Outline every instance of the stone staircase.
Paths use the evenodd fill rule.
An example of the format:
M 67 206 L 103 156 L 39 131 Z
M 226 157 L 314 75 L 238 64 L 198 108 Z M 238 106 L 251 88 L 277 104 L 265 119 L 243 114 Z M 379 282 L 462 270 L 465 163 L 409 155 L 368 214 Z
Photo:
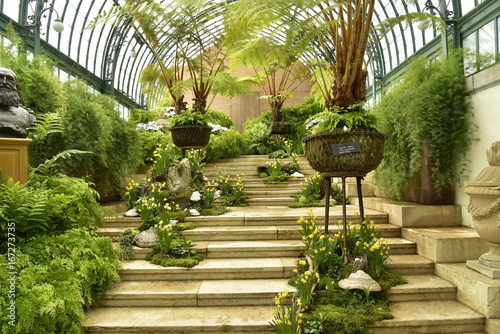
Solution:
M 232 176 L 245 173 L 246 192 L 252 196 L 249 207 L 236 207 L 222 216 L 208 217 L 187 217 L 188 221 L 196 222 L 198 228 L 184 233 L 195 241 L 197 251 L 206 259 L 193 268 L 161 267 L 143 260 L 149 249 L 135 248 L 131 260 L 124 262 L 120 272 L 122 281 L 103 296 L 99 304 L 87 312 L 86 333 L 274 333 L 269 323 L 272 319 L 274 296 L 285 289 L 294 290 L 287 284 L 303 248 L 299 234 L 297 221 L 309 208 L 291 209 L 286 206 L 292 199 L 291 195 L 299 189 L 301 180 L 290 180 L 289 185 L 265 185 L 256 175 L 256 166 L 269 160 L 260 156 L 246 156 L 206 165 L 205 176 L 213 178 L 218 167 Z M 421 247 L 415 242 L 418 238 L 401 225 L 391 223 L 400 219 L 394 209 L 381 210 L 379 202 L 367 200 L 365 214 L 379 226 L 391 249 L 391 258 L 387 269 L 406 278 L 409 283 L 390 289 L 389 298 L 394 318 L 374 324 L 372 328 L 375 334 L 430 333 L 486 333 L 485 317 L 458 301 L 456 286 L 435 275 L 436 264 L 428 254 L 432 252 L 431 246 Z M 111 237 L 119 235 L 125 228 L 138 226 L 141 221 L 136 218 L 110 218 L 100 233 Z M 336 221 L 341 219 L 341 205 L 330 209 L 330 220 L 333 230 Z M 303 157 L 299 157 L 299 164 L 306 177 L 314 174 Z M 357 205 L 348 205 L 348 219 L 356 222 Z M 318 216 L 318 223 L 324 221 L 324 208 L 313 208 L 313 214 Z M 405 234 L 413 240 L 404 239 Z

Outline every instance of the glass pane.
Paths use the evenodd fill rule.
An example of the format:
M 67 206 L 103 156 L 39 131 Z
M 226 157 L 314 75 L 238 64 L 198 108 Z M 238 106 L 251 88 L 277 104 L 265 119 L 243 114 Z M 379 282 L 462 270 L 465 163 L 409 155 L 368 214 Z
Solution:
M 478 30 L 479 40 L 479 45 L 478 64 L 480 70 L 494 63 L 495 59 L 495 30 L 494 21 L 490 22 Z
M 464 15 L 470 11 L 475 7 L 475 1 L 473 0 L 462 0 L 460 6 L 461 4 L 462 15 Z
M 464 58 L 464 70 L 466 75 L 474 74 L 477 70 L 477 55 L 476 44 L 477 40 L 476 33 L 473 33 L 463 39 L 462 43 L 465 55 Z

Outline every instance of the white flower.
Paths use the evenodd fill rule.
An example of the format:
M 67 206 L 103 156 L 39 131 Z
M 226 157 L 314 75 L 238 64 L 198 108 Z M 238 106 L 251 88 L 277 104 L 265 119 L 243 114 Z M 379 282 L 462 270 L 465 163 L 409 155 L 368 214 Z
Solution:
M 164 125 L 160 125 L 153 121 L 151 121 L 146 124 L 144 123 L 138 123 L 137 125 L 137 129 L 138 129 L 146 131 L 159 131 L 163 126 Z
M 221 190 L 217 190 L 214 194 L 214 199 L 218 199 L 221 195 Z
M 165 111 L 166 109 L 165 115 L 166 117 L 170 117 L 174 115 L 175 115 L 175 107 L 166 107 Z
M 197 191 L 193 192 L 190 198 L 191 201 L 197 202 L 201 200 L 201 193 Z
M 346 126 L 344 126 L 343 129 L 344 132 L 348 132 L 349 130 L 350 129 Z
M 211 123 L 208 123 L 208 125 L 212 128 L 211 132 L 216 133 L 218 133 L 224 131 L 228 131 L 229 129 L 220 125 Z
M 171 223 L 172 227 L 174 227 L 178 224 L 178 220 L 170 220 L 170 225 Z
M 307 128 L 305 129 L 310 129 L 311 127 L 315 125 L 321 121 L 323 120 L 321 119 L 313 119 L 313 120 L 307 123 L 305 127 Z
M 304 176 L 303 174 L 298 172 L 293 172 L 295 173 L 291 174 L 292 177 L 303 178 Z

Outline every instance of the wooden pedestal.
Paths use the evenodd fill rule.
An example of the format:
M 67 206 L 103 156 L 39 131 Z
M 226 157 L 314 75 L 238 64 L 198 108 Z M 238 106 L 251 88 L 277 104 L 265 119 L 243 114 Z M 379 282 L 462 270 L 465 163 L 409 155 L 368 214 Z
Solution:
M 32 141 L 31 139 L 13 138 L 0 138 L 0 167 L 3 179 L 12 178 L 14 182 L 26 183 L 28 180 L 28 148 Z

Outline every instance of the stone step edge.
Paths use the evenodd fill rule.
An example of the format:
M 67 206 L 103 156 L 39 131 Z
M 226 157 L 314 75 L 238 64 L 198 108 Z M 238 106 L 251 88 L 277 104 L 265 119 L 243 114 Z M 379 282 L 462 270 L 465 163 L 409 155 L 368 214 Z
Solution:
M 239 291 L 229 290 L 225 292 L 218 291 L 214 292 L 209 291 L 210 286 L 228 284 L 229 280 L 192 280 L 183 282 L 183 288 L 192 287 L 186 291 L 181 292 L 177 291 L 173 291 L 179 283 L 178 281 L 165 281 L 160 284 L 156 281 L 141 281 L 132 283 L 126 282 L 121 284 L 130 285 L 132 290 L 125 291 L 123 287 L 121 291 L 114 292 L 113 289 L 102 296 L 103 299 L 162 299 L 170 296 L 180 298 L 224 298 L 246 296 L 265 297 L 274 296 L 278 293 L 286 289 L 292 292 L 297 291 L 294 287 L 286 285 L 287 280 L 283 279 L 245 279 L 241 280 L 237 280 L 235 284 L 241 286 L 246 286 L 250 284 L 255 284 L 260 287 L 266 286 L 261 283 L 273 284 L 275 288 L 259 289 L 254 289 L 250 291 Z M 456 287 L 447 282 L 432 275 L 416 275 L 403 277 L 409 280 L 408 284 L 399 285 L 388 290 L 389 301 L 395 301 L 393 297 L 415 295 L 419 298 L 423 294 L 433 295 L 447 293 L 453 295 L 456 293 Z M 419 282 L 429 280 L 433 283 L 424 285 Z M 414 283 L 415 277 L 418 277 L 418 282 Z M 174 287 L 166 288 L 170 283 Z M 209 287 L 203 287 L 203 283 L 209 285 Z

